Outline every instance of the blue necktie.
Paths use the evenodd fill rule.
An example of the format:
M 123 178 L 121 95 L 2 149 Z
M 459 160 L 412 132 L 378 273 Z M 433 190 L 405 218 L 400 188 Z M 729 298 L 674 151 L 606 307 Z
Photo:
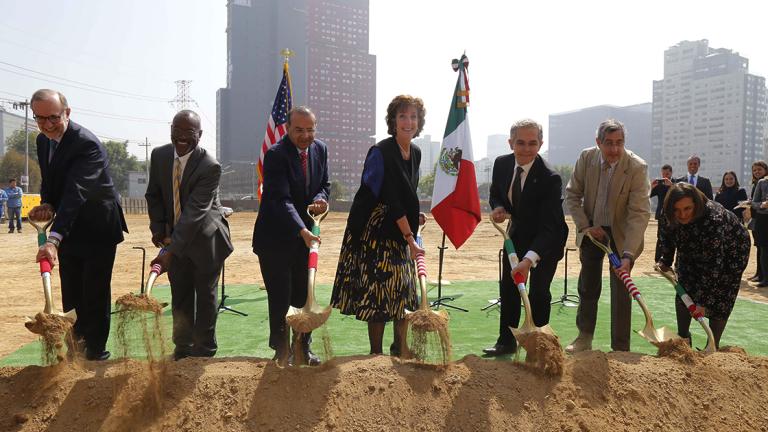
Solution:
M 689 182 L 691 185 L 695 185 L 694 182 L 694 176 L 692 175 L 691 174 L 689 178 Z

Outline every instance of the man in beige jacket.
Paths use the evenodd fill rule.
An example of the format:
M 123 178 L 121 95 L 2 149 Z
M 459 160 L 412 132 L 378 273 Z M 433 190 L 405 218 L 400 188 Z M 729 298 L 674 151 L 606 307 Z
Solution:
M 612 239 L 611 246 L 621 257 L 621 269 L 629 273 L 634 262 L 643 250 L 643 239 L 650 215 L 649 188 L 646 163 L 638 156 L 624 148 L 625 132 L 623 124 L 612 118 L 601 123 L 597 131 L 596 146 L 582 151 L 566 189 L 566 203 L 577 229 L 577 244 L 580 249 L 581 268 L 578 285 L 580 300 L 576 319 L 579 335 L 565 350 L 570 353 L 590 350 L 596 322 L 598 303 L 602 287 L 602 271 L 604 252 L 584 236 L 588 232 L 598 240 Z M 626 351 L 630 350 L 631 299 L 623 284 L 616 275 L 618 271 L 610 271 L 611 297 L 611 348 L 616 351 Z

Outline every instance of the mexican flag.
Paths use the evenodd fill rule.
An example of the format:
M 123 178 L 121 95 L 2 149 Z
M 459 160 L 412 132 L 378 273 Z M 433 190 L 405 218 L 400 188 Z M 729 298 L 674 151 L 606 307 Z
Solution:
M 435 220 L 441 227 L 453 245 L 458 249 L 471 235 L 481 219 L 479 196 L 476 181 L 467 111 L 469 103 L 469 87 L 467 75 L 468 59 L 463 54 L 461 60 L 453 60 L 454 70 L 458 70 L 459 74 L 452 101 L 436 170 L 432 200 L 431 211 Z

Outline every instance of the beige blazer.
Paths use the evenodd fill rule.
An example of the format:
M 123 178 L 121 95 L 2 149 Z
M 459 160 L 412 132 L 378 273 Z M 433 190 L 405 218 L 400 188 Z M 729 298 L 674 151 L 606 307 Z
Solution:
M 643 239 L 650 215 L 650 202 L 649 198 L 650 186 L 647 176 L 647 166 L 644 160 L 630 151 L 626 149 L 616 167 L 611 182 L 607 203 L 612 210 L 612 219 L 611 228 L 619 256 L 625 251 L 631 252 L 635 258 L 639 257 L 643 249 Z M 571 178 L 566 188 L 566 203 L 577 228 L 576 244 L 580 246 L 584 229 L 590 227 L 597 195 L 600 172 L 600 149 L 596 146 L 582 151 L 577 161 Z

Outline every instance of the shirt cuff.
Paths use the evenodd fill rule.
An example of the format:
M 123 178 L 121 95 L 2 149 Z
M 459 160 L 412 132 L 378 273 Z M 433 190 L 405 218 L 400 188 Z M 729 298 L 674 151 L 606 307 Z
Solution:
M 56 232 L 52 231 L 49 233 L 49 237 L 53 237 L 60 241 L 63 240 L 63 236 Z
M 635 257 L 634 254 L 628 251 L 624 251 L 621 258 L 628 258 L 632 261 L 634 262 L 635 261 Z
M 525 254 L 524 258 L 528 258 L 532 263 L 532 268 L 536 268 L 537 265 L 540 260 L 540 256 L 535 252 L 533 251 L 529 251 Z

